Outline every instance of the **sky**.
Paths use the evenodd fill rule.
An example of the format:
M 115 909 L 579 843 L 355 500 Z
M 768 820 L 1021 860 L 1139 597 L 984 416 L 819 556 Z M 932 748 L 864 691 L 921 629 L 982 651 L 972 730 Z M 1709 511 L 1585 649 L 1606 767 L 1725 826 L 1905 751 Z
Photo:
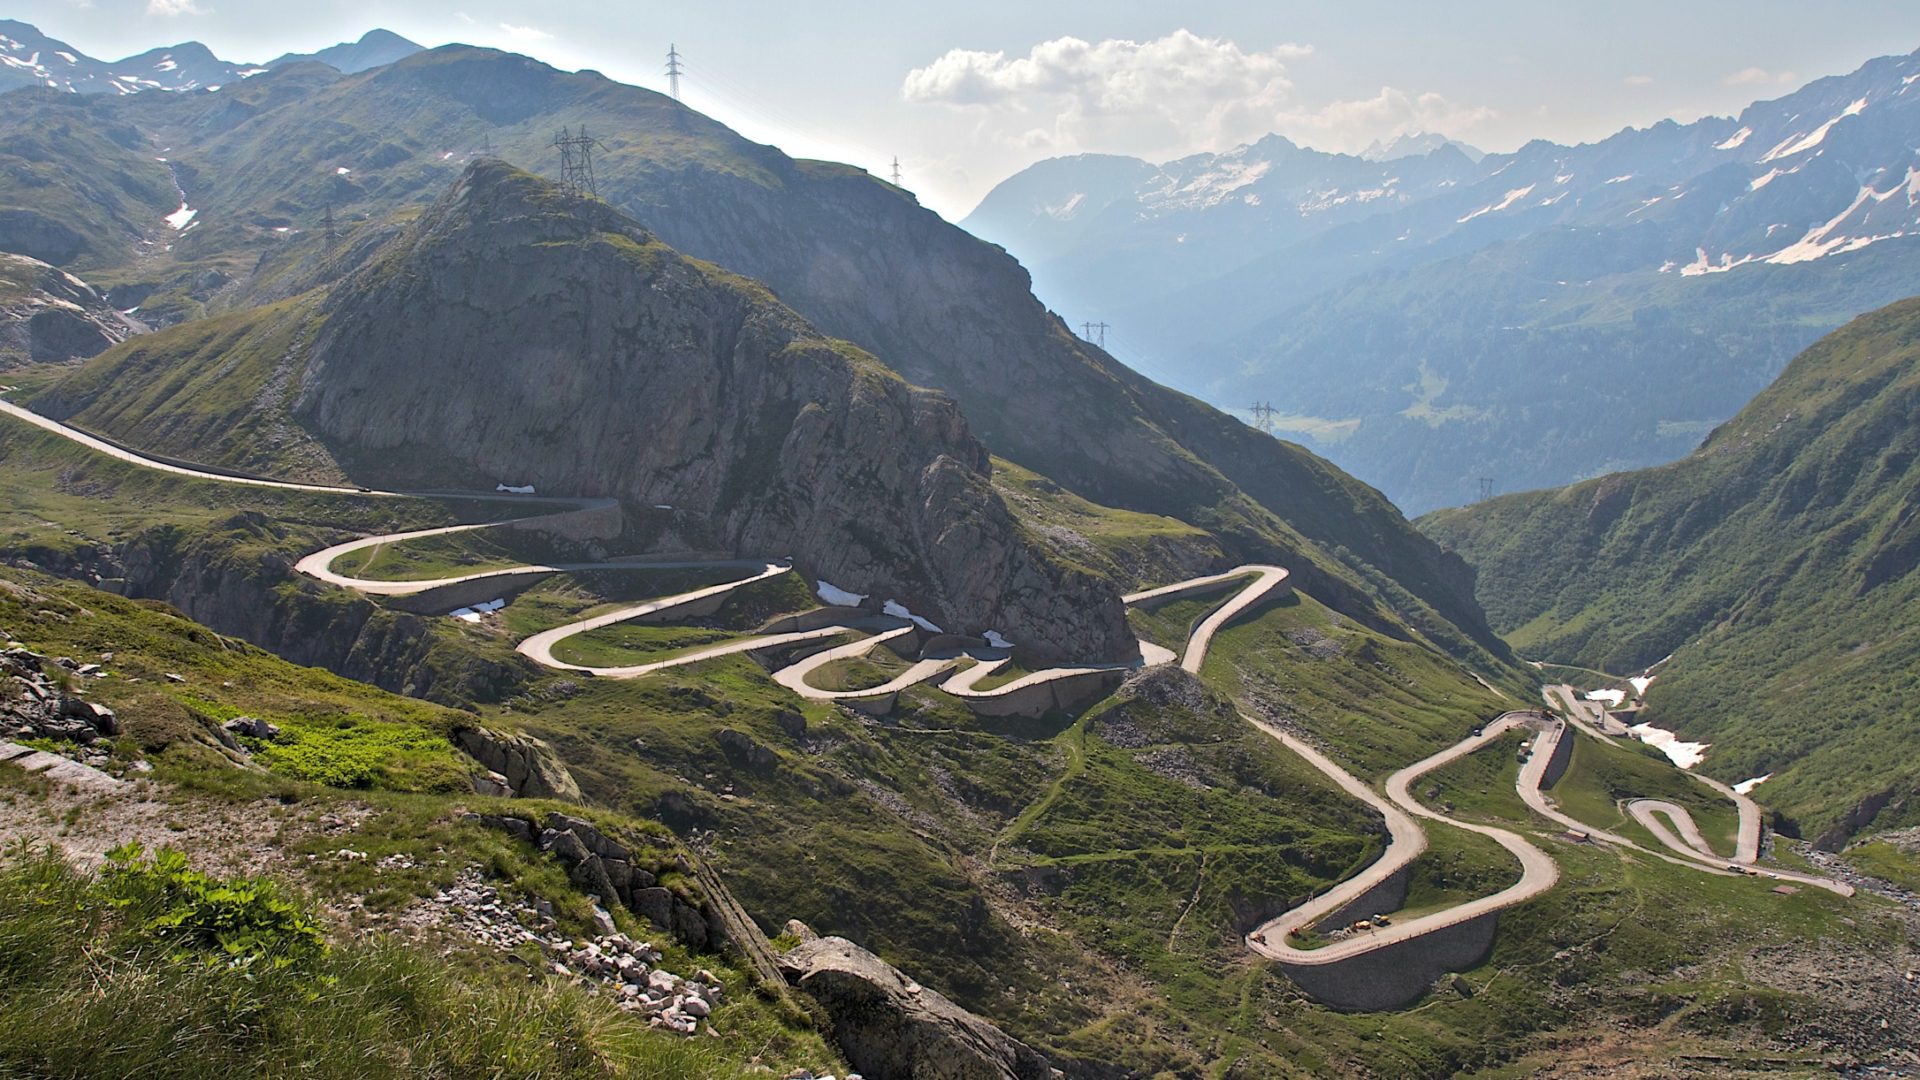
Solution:
M 1434 130 L 1497 153 L 1536 138 L 1590 142 L 1627 126 L 1729 113 L 1823 75 L 1845 73 L 1871 57 L 1920 49 L 1920 4 L 1909 0 L 1853 0 L 1840 18 L 1829 5 L 1779 0 L 1612 0 L 1605 4 L 1544 0 L 1165 3 L 1134 0 L 989 0 L 932 6 L 861 0 L 711 0 L 679 4 L 606 0 L 297 0 L 15 0 L 5 12 L 104 60 L 192 38 L 230 61 L 263 61 L 288 51 L 307 52 L 382 26 L 428 46 L 457 42 L 520 51 L 567 70 L 591 68 L 619 80 L 665 91 L 665 50 L 676 45 L 684 61 L 683 101 L 790 155 L 844 160 L 885 177 L 898 157 L 902 184 L 950 220 L 962 218 L 996 182 L 1044 157 L 1090 152 L 1129 154 L 1156 161 L 1240 145 L 1274 131 L 1321 150 L 1354 151 L 1399 134 Z

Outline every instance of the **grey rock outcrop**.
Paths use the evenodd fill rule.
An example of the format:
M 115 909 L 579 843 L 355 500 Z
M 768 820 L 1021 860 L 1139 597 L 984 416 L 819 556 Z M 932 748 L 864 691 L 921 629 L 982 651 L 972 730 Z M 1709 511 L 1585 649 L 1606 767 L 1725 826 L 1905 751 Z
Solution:
M 548 490 L 619 498 L 633 505 L 667 504 L 704 519 L 723 544 L 746 555 L 792 555 L 808 572 L 860 592 L 894 598 L 954 631 L 1000 630 L 1041 659 L 1122 659 L 1136 650 L 1117 596 L 1108 584 L 1051 556 L 1023 533 L 990 483 L 991 460 L 950 397 L 911 386 L 859 348 L 821 336 L 759 285 L 681 256 L 604 203 L 577 198 L 499 161 L 480 161 L 415 225 L 330 292 L 299 385 L 296 415 L 380 482 L 396 484 L 506 479 Z
M 0 651 L 0 739 L 49 739 L 89 746 L 101 739 L 120 735 L 121 723 L 113 709 L 70 693 L 54 674 L 58 671 L 74 672 L 81 666 L 66 658 L 52 659 L 18 646 Z M 97 671 L 100 665 L 88 665 Z
M 9 297 L 0 301 L 0 368 L 23 362 L 56 362 L 92 357 L 119 342 L 148 330 L 140 321 L 122 313 L 85 282 L 53 266 L 24 255 L 0 252 L 0 296 Z
M 871 953 L 842 937 L 824 937 L 804 942 L 781 957 L 779 966 L 792 984 L 821 1003 L 831 1020 L 834 1039 L 852 1067 L 877 1080 L 1046 1080 L 1057 1075 L 1043 1055 L 931 989 L 919 985 Z
M 582 798 L 579 786 L 565 765 L 544 741 L 523 733 L 503 734 L 476 727 L 459 730 L 455 735 L 460 747 L 489 770 L 502 776 L 515 796 L 530 798 L 554 798 L 578 802 Z

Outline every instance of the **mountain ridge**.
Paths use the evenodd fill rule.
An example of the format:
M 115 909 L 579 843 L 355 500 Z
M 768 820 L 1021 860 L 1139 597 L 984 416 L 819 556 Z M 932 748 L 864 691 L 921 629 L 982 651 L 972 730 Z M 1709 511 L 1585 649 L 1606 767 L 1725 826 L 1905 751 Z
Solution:
M 1097 224 L 1060 222 L 1034 209 L 1067 204 L 1082 186 L 1038 184 L 1048 165 L 1012 177 L 967 222 L 1030 263 L 1041 296 L 1076 317 L 1109 319 L 1128 341 L 1127 357 L 1149 374 L 1213 401 L 1273 400 L 1284 412 L 1287 432 L 1372 482 L 1414 513 L 1470 499 L 1480 477 L 1493 476 L 1507 488 L 1562 483 L 1615 468 L 1655 464 L 1684 454 L 1705 429 L 1731 415 L 1798 351 L 1851 317 L 1920 291 L 1920 273 L 1908 253 L 1920 231 L 1920 199 L 1910 191 L 1920 136 L 1919 54 L 1882 57 L 1728 116 L 1632 128 L 1574 147 L 1541 140 L 1473 163 L 1461 158 L 1440 174 L 1412 171 L 1417 158 L 1381 163 L 1241 149 L 1190 166 L 1238 186 L 1210 204 L 1168 199 L 1159 180 L 1111 203 Z M 1578 426 L 1589 402 L 1630 426 L 1617 448 L 1559 444 L 1560 433 Z M 1651 369 L 1642 395 L 1614 394 L 1598 373 L 1664 352 L 1690 352 L 1683 361 Z M 1366 392 L 1330 372 L 1329 356 L 1366 378 Z M 1661 319 L 1634 322 L 1633 308 L 1660 309 Z M 1408 309 L 1408 292 L 1433 297 L 1431 305 Z M 1254 156 L 1267 170 L 1249 179 Z
M 288 53 L 261 65 L 224 61 L 198 40 L 153 48 L 116 60 L 99 60 L 21 20 L 0 19 L 0 92 L 34 85 L 67 93 L 129 95 L 154 90 L 175 92 L 218 91 L 227 85 L 291 63 L 317 61 L 349 74 L 396 61 L 419 51 L 422 47 L 388 30 L 373 29 L 354 42 L 344 42 L 307 54 Z
M 1920 423 L 1920 299 L 1909 299 L 1856 319 L 1799 355 L 1773 384 L 1681 461 L 1427 515 L 1420 525 L 1478 565 L 1480 594 L 1495 624 L 1529 657 L 1630 674 L 1658 665 L 1642 719 L 1712 745 L 1701 768 L 1730 781 L 1767 775 L 1766 800 L 1813 830 L 1828 830 L 1854 805 L 1884 789 L 1904 793 L 1920 782 L 1910 751 L 1914 739 L 1903 694 L 1920 668 L 1920 526 Z
M 947 396 L 909 386 L 867 353 L 819 335 L 757 284 L 685 258 L 601 202 L 581 198 L 492 158 L 474 162 L 446 194 L 366 264 L 322 292 L 216 322 L 240 322 L 206 353 L 197 322 L 100 356 L 38 401 L 42 407 L 107 430 L 130 430 L 164 453 L 217 449 L 225 463 L 287 453 L 302 436 L 319 444 L 356 483 L 484 489 L 497 482 L 673 509 L 678 528 L 741 555 L 794 556 L 821 579 L 900 601 L 959 632 L 1001 631 L 1042 660 L 1124 660 L 1133 645 L 1115 591 L 1051 559 L 1022 535 L 991 486 L 987 455 Z M 219 391 L 204 377 L 203 355 L 222 359 Z

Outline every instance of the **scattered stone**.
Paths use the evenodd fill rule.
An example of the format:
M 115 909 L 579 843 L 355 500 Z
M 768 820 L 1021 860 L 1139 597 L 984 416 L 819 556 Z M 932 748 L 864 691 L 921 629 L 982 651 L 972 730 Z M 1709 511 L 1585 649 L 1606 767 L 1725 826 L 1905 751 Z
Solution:
M 182 684 L 186 682 L 185 678 L 177 673 L 167 672 L 162 675 L 167 681 L 178 684 Z

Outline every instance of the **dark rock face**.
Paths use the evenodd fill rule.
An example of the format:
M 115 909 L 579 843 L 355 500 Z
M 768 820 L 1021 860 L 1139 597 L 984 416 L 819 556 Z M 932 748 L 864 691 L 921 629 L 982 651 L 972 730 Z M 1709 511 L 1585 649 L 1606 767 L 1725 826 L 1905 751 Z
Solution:
M 84 281 L 29 256 L 0 252 L 0 295 L 12 294 L 14 298 L 0 302 L 0 366 L 21 362 L 57 362 L 88 358 L 148 328 L 139 321 L 122 313 Z
M 804 942 L 780 958 L 781 967 L 791 983 L 823 1004 L 832 1022 L 834 1039 L 854 1069 L 878 1080 L 1048 1080 L 1056 1074 L 1043 1055 L 934 991 L 916 983 L 868 951 L 843 938 L 825 937 Z
M 504 778 L 513 795 L 528 798 L 554 798 L 577 802 L 582 800 L 581 790 L 565 765 L 544 741 L 525 734 L 502 734 L 478 727 L 459 731 L 456 737 L 461 748 L 488 769 Z
M 990 460 L 950 398 L 910 386 L 858 348 L 821 337 L 758 285 L 683 258 L 604 204 L 575 198 L 499 162 L 479 162 L 421 221 L 330 294 L 295 405 L 303 421 L 349 452 L 372 478 L 394 483 L 491 479 L 702 514 L 721 541 L 745 555 L 792 555 L 807 572 L 853 590 L 897 599 L 953 631 L 999 630 L 1043 659 L 1127 657 L 1135 646 L 1117 596 L 1097 578 L 1055 562 L 1026 540 L 989 483 Z
M 132 598 L 164 599 L 196 622 L 258 646 L 295 663 L 321 667 L 380 688 L 458 706 L 504 697 L 537 671 L 530 662 L 514 663 L 446 655 L 436 647 L 429 619 L 385 609 L 360 596 L 348 597 L 294 573 L 290 560 L 275 552 L 243 553 L 232 542 L 234 538 L 274 541 L 273 527 L 257 514 L 241 513 L 221 524 L 222 534 L 195 534 L 169 525 L 149 529 L 127 540 L 112 554 L 85 565 L 46 565 L 47 572 L 84 579 Z

